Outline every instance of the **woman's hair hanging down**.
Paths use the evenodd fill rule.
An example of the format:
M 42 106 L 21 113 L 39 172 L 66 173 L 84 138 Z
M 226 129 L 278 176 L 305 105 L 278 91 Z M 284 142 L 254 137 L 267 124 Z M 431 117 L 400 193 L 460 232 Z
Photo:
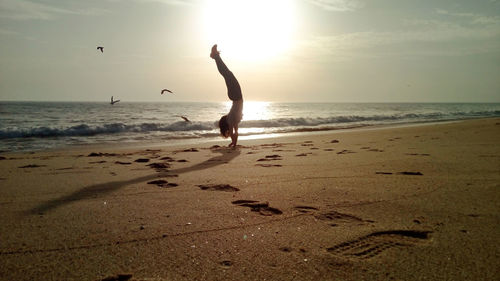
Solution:
M 224 138 L 225 138 L 229 137 L 229 126 L 227 122 L 227 115 L 223 115 L 219 121 L 219 126 L 221 134 Z

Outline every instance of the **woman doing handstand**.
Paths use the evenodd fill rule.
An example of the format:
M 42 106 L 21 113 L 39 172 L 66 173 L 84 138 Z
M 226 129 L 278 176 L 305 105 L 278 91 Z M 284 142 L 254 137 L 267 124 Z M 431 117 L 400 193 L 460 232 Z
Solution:
M 218 70 L 223 77 L 227 86 L 228 94 L 229 99 L 232 101 L 232 106 L 228 114 L 221 117 L 219 121 L 219 126 L 221 134 L 224 138 L 231 137 L 232 142 L 229 145 L 229 147 L 236 147 L 237 142 L 238 138 L 238 126 L 242 119 L 243 101 L 242 95 L 241 88 L 235 76 L 227 67 L 220 57 L 220 53 L 217 49 L 217 45 L 214 45 L 211 50 L 210 57 L 215 60 Z

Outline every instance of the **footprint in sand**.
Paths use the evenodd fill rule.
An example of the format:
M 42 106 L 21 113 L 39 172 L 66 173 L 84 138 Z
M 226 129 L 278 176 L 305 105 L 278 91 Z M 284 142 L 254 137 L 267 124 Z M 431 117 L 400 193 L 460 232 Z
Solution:
M 100 280 L 102 281 L 126 281 L 132 278 L 133 275 L 131 274 L 117 274 L 119 275 L 107 277 L 103 279 Z
M 301 213 L 312 213 L 316 219 L 329 222 L 331 226 L 338 226 L 339 223 L 345 224 L 350 223 L 372 223 L 375 221 L 369 220 L 365 220 L 360 218 L 353 215 L 338 212 L 333 210 L 326 212 L 318 213 L 319 209 L 315 207 L 309 206 L 305 206 L 302 205 L 293 207 Z
M 316 211 L 319 210 L 318 208 L 310 206 L 305 206 L 301 205 L 299 206 L 298 206 L 293 207 L 299 211 L 299 212 L 304 213 L 308 213 L 312 210 Z
M 100 157 L 104 156 L 108 157 L 117 156 L 117 154 L 115 153 L 97 153 L 93 152 L 91 153 L 86 157 Z
M 150 159 L 146 158 L 141 158 L 137 159 L 133 162 L 142 163 L 146 163 L 150 161 Z
M 391 172 L 374 172 L 377 174 L 390 175 L 394 174 Z
M 364 222 L 364 220 L 360 218 L 353 215 L 342 213 L 333 210 L 328 212 L 322 213 L 315 215 L 315 218 L 326 221 L 331 221 L 347 223 L 354 222 Z
M 262 215 L 267 216 L 278 215 L 283 213 L 282 211 L 276 208 L 270 207 L 268 202 L 260 203 L 258 201 L 250 200 L 236 200 L 231 203 L 239 206 L 248 207 L 254 212 L 258 212 Z
M 168 163 L 153 163 L 146 165 L 154 169 L 158 172 L 161 172 L 166 171 L 169 167 L 170 169 L 170 164 Z
M 168 181 L 164 180 L 155 180 L 147 183 L 148 184 L 154 184 L 162 188 L 169 188 L 178 186 L 178 184 L 174 183 L 169 183 Z
M 130 165 L 133 163 L 129 162 L 115 161 L 115 164 L 126 165 Z
M 384 150 L 379 150 L 381 149 L 373 148 L 375 149 L 370 149 L 367 151 L 376 152 L 384 152 Z
M 361 259 L 367 259 L 375 257 L 388 250 L 396 248 L 401 248 L 413 246 L 429 241 L 429 235 L 430 231 L 395 230 L 390 230 L 386 231 L 375 232 L 357 239 L 341 243 L 327 249 L 327 251 L 335 255 L 347 258 Z
M 228 260 L 223 260 L 225 261 L 221 261 L 220 264 L 222 267 L 227 268 L 231 267 L 233 263 L 232 262 Z
M 430 156 L 430 154 L 424 153 L 405 153 L 405 155 L 418 156 Z
M 339 154 L 343 154 L 356 153 L 356 152 L 349 150 L 343 150 L 339 152 L 336 153 Z
M 418 176 L 424 175 L 420 172 L 416 172 L 402 171 L 404 172 L 399 172 L 399 174 L 404 175 L 420 175 Z
M 282 167 L 282 165 L 278 164 L 255 164 L 255 166 L 266 167 Z
M 276 154 L 272 155 L 269 155 L 265 156 L 265 158 L 258 159 L 257 161 L 267 161 L 282 160 L 281 156 Z
M 160 160 L 163 160 L 167 162 L 174 162 L 175 160 L 174 158 L 168 156 L 160 158 Z
M 199 188 L 203 190 L 219 191 L 232 192 L 236 192 L 240 190 L 241 189 L 232 186 L 228 184 L 212 184 L 210 185 L 198 185 Z
M 46 165 L 28 164 L 30 165 L 21 166 L 17 168 L 32 168 L 45 167 Z

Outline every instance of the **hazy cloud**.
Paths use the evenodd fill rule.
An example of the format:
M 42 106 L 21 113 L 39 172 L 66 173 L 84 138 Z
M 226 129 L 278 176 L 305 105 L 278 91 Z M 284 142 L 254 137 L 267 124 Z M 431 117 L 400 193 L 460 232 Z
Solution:
M 76 9 L 59 7 L 45 3 L 34 2 L 26 0 L 0 0 L 0 18 L 4 18 L 18 20 L 49 20 L 53 19 L 58 15 L 66 14 L 81 15 L 99 15 L 107 12 L 106 10 L 95 8 Z
M 336 11 L 340 12 L 351 11 L 356 10 L 363 7 L 364 5 L 363 3 L 357 0 L 309 0 L 307 1 L 323 9 L 330 11 Z
M 496 16 L 487 16 L 479 14 L 471 13 L 465 13 L 451 12 L 446 10 L 440 9 L 436 9 L 436 13 L 442 15 L 444 15 L 457 18 L 465 19 L 469 21 L 470 23 L 475 24 L 480 24 L 484 25 L 493 24 L 499 24 L 500 22 L 500 17 Z
M 374 31 L 358 32 L 329 36 L 319 36 L 307 42 L 303 43 L 303 47 L 314 49 L 313 53 L 332 58 L 343 60 L 352 58 L 377 57 L 389 54 L 442 55 L 459 55 L 479 53 L 498 52 L 500 45 L 500 23 L 496 21 L 488 21 L 488 25 L 461 25 L 456 23 L 434 20 L 413 20 L 406 22 L 406 30 L 388 31 Z M 426 43 L 425 47 L 413 47 L 414 43 Z M 456 43 L 451 47 L 444 48 L 439 44 Z M 481 18 L 480 15 L 475 15 L 475 19 Z
M 200 3 L 202 1 L 200 0 L 137 0 L 135 1 L 142 2 L 156 2 L 165 4 L 169 5 L 184 6 L 192 6 Z

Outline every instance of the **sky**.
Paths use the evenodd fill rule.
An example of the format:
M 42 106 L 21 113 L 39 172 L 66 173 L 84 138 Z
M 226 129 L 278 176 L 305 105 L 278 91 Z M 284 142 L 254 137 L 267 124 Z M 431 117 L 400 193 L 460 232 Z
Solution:
M 0 101 L 108 101 L 112 96 L 123 101 L 146 102 L 210 102 L 227 100 L 225 84 L 209 54 L 213 44 L 217 44 L 222 58 L 240 82 L 245 100 L 279 102 L 500 102 L 500 0 L 85 0 L 0 0 Z M 173 94 L 159 94 L 165 88 L 172 90 Z M 104 52 L 97 51 L 97 46 L 104 46 Z

